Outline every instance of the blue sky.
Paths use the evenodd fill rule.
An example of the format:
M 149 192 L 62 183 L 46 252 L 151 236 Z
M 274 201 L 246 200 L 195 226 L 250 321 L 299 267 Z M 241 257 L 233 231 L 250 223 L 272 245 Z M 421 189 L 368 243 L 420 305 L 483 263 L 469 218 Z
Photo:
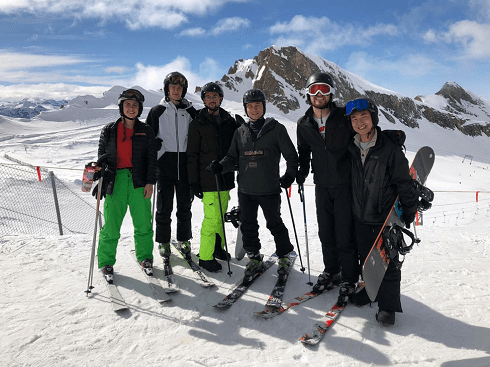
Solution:
M 252 58 L 271 45 L 285 46 L 294 45 L 304 51 L 327 59 L 375 84 L 411 97 L 433 94 L 447 81 L 453 81 L 486 98 L 490 98 L 488 87 L 490 80 L 490 0 L 366 1 L 335 1 L 225 0 L 146 0 L 132 1 L 86 0 L 81 2 L 72 0 L 1 0 L 0 8 L 0 99 L 15 99 L 26 97 L 70 98 L 80 94 L 98 94 L 114 85 L 132 86 L 139 85 L 148 89 L 160 89 L 164 77 L 169 71 L 180 70 L 187 76 L 192 87 L 220 79 L 237 60 Z

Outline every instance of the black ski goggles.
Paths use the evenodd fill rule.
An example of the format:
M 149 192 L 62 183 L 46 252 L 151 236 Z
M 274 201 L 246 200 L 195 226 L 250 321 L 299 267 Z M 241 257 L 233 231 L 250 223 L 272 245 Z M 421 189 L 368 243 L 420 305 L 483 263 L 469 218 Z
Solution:
M 179 85 L 183 87 L 186 87 L 187 85 L 187 81 L 185 77 L 181 75 L 171 75 L 169 79 L 169 84 L 175 85 Z
M 145 99 L 142 93 L 135 89 L 128 89 L 122 93 L 120 98 L 127 99 L 135 100 L 141 103 L 143 103 Z
M 370 110 L 370 105 L 368 101 L 364 99 L 357 99 L 355 100 L 349 101 L 346 105 L 346 116 L 350 115 L 357 110 L 358 111 Z

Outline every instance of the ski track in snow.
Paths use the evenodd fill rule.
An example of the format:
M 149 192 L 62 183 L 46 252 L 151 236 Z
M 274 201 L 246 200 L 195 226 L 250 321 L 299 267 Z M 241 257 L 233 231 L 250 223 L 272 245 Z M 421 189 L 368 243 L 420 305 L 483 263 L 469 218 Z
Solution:
M 405 313 L 398 314 L 395 327 L 381 327 L 375 322 L 376 304 L 361 307 L 349 306 L 317 347 L 304 347 L 297 338 L 335 303 L 339 291 L 333 290 L 267 321 L 254 317 L 252 312 L 262 310 L 275 283 L 277 265 L 270 268 L 229 310 L 221 311 L 212 308 L 240 281 L 247 259 L 231 261 L 232 277 L 227 275 L 227 265 L 223 262 L 223 273 L 206 275 L 217 285 L 209 289 L 203 288 L 196 282 L 184 261 L 174 251 L 171 260 L 181 291 L 171 294 L 172 301 L 162 306 L 154 298 L 150 287 L 128 252 L 133 248 L 131 218 L 126 215 L 118 248 L 115 280 L 130 309 L 114 314 L 101 275 L 95 269 L 92 295 L 85 294 L 93 235 L 37 236 L 19 234 L 0 237 L 0 260 L 2 267 L 0 294 L 0 366 L 16 367 L 25 366 L 252 366 L 300 365 L 305 366 L 426 366 L 462 367 L 490 366 L 490 292 L 485 282 L 490 276 L 489 194 L 481 194 L 478 205 L 473 193 L 438 193 L 447 190 L 488 190 L 490 183 L 488 162 L 461 163 L 471 138 L 461 137 L 461 142 L 449 148 L 444 142 L 446 134 L 452 143 L 456 132 L 436 129 L 440 139 L 431 143 L 436 152 L 452 150 L 452 154 L 439 155 L 427 183 L 436 193 L 433 209 L 426 213 L 424 226 L 417 227 L 417 234 L 423 241 L 406 256 L 402 271 L 402 305 Z M 8 118 L 1 126 L 5 133 L 13 137 L 4 139 L 0 151 L 32 164 L 78 168 L 74 171 L 59 170 L 54 172 L 79 192 L 83 164 L 95 158 L 101 123 L 43 122 L 37 127 Z M 306 188 L 307 224 L 312 282 L 323 268 L 317 232 L 313 184 L 309 176 Z M 310 290 L 308 272 L 300 273 L 301 262 L 297 258 L 285 291 L 284 302 Z M 304 264 L 307 268 L 302 205 L 293 186 L 291 201 Z M 193 254 L 197 253 L 203 206 L 197 199 L 193 206 Z M 264 255 L 275 251 L 272 239 L 262 219 L 260 231 Z M 283 193 L 283 218 L 296 248 L 289 210 Z M 227 224 L 228 251 L 233 254 L 236 230 Z M 155 245 L 155 275 L 161 278 L 163 265 Z M 282 118 L 294 140 L 295 122 Z M 236 193 L 234 189 L 229 208 L 236 204 Z M 417 146 L 410 131 L 410 146 Z M 487 147 L 479 156 L 489 156 Z M 239 103 L 233 113 L 241 113 Z M 410 160 L 414 152 L 409 150 L 407 156 Z

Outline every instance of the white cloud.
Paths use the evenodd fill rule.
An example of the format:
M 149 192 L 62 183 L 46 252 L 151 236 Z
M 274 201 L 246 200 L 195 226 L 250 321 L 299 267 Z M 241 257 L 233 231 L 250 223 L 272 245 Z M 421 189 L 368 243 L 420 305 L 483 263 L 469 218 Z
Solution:
M 123 74 L 129 71 L 129 68 L 122 66 L 111 66 L 113 67 L 108 67 L 103 70 L 107 73 L 122 74 Z
M 474 21 L 464 20 L 452 24 L 447 32 L 441 32 L 437 33 L 433 30 L 430 30 L 422 37 L 426 43 L 432 43 L 443 42 L 449 44 L 457 44 L 462 47 L 465 58 L 476 59 L 486 58 L 490 57 L 490 24 L 481 24 Z
M 396 60 L 378 58 L 370 55 L 366 52 L 361 51 L 351 54 L 345 66 L 347 70 L 355 74 L 368 78 L 371 72 L 387 72 L 392 71 L 402 76 L 409 76 L 414 78 L 426 76 L 437 70 L 443 68 L 437 62 L 423 55 L 411 54 L 400 58 Z
M 184 30 L 177 35 L 179 36 L 200 37 L 213 36 L 217 36 L 224 33 L 237 31 L 243 28 L 247 28 L 250 24 L 249 20 L 245 18 L 235 17 L 225 18 L 219 20 L 216 24 L 211 30 L 207 31 L 203 28 L 199 27 L 191 28 Z
M 357 45 L 362 46 L 371 44 L 376 36 L 394 36 L 398 35 L 398 28 L 392 24 L 376 24 L 367 28 L 362 26 L 351 23 L 338 23 L 332 22 L 328 17 L 305 17 L 301 15 L 296 15 L 288 22 L 279 22 L 270 27 L 269 31 L 271 35 L 278 35 L 273 41 L 273 43 L 280 46 L 285 45 L 294 45 L 304 48 L 307 52 L 318 54 L 325 50 L 332 50 L 343 46 L 352 45 Z
M 139 85 L 146 89 L 158 90 L 163 88 L 163 80 L 167 74 L 174 71 L 178 71 L 186 77 L 189 83 L 188 93 L 193 93 L 196 86 L 202 86 L 208 82 L 218 80 L 224 74 L 217 61 L 211 58 L 206 58 L 205 61 L 200 64 L 197 71 L 194 70 L 189 59 L 182 56 L 180 56 L 171 62 L 165 65 L 160 66 L 144 65 L 140 63 L 136 64 L 137 71 L 136 75 L 130 82 L 125 84 L 132 85 Z
M 180 36 L 197 37 L 204 36 L 206 32 L 204 28 L 198 27 L 194 27 L 196 28 L 191 28 L 184 30 L 178 34 Z
M 1 0 L 0 5 L 0 13 L 6 14 L 27 13 L 39 15 L 45 14 L 55 14 L 62 17 L 80 19 L 97 19 L 103 21 L 115 20 L 125 22 L 130 29 L 136 29 L 154 27 L 165 29 L 173 29 L 187 22 L 189 14 L 203 16 L 210 12 L 214 12 L 221 7 L 228 3 L 243 2 L 247 0 L 171 0 L 140 0 L 136 2 L 129 0 L 86 0 L 81 2 L 70 0 L 44 0 L 40 1 L 20 0 Z
M 90 60 L 85 59 L 74 56 L 39 55 L 10 52 L 0 52 L 0 74 L 7 73 L 13 70 L 43 67 L 50 67 L 64 65 L 72 65 L 74 64 L 90 62 Z

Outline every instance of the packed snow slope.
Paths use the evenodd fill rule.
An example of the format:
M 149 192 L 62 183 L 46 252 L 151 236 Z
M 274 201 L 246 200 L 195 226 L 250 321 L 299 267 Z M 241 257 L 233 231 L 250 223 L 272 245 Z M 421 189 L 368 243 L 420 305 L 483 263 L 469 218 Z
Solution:
M 94 288 L 90 296 L 86 295 L 92 239 L 92 235 L 40 236 L 13 234 L 0 238 L 0 260 L 2 267 L 0 294 L 0 366 L 280 366 L 430 366 L 461 367 L 490 366 L 490 292 L 485 282 L 490 276 L 490 168 L 488 139 L 474 138 L 427 123 L 415 130 L 381 120 L 381 128 L 403 128 L 407 134 L 407 157 L 410 161 L 419 147 L 430 144 L 436 152 L 436 163 L 426 184 L 436 192 L 433 208 L 425 214 L 424 225 L 416 228 L 422 241 L 406 258 L 402 271 L 402 303 L 404 312 L 398 315 L 394 327 L 382 327 L 375 322 L 376 304 L 361 307 L 349 306 L 319 344 L 311 349 L 297 341 L 336 301 L 338 290 L 331 291 L 270 320 L 257 319 L 251 312 L 262 310 L 276 279 L 276 265 L 268 270 L 230 310 L 219 311 L 212 307 L 227 294 L 241 279 L 246 261 L 231 260 L 231 276 L 227 275 L 227 264 L 221 274 L 206 274 L 217 285 L 209 290 L 198 285 L 183 260 L 173 252 L 171 260 L 181 288 L 164 307 L 156 301 L 148 284 L 129 253 L 133 246 L 131 218 L 127 216 L 123 225 L 115 269 L 118 286 L 130 309 L 117 314 L 112 311 L 105 285 L 98 271 L 94 275 Z M 56 111 L 47 111 L 31 121 L 0 117 L 1 163 L 5 154 L 28 163 L 47 167 L 74 189 L 80 192 L 83 164 L 94 159 L 101 126 L 117 118 L 116 102 L 118 91 L 110 91 L 114 96 L 92 107 L 91 100 Z M 308 280 L 314 282 L 323 269 L 315 212 L 314 189 L 310 176 L 305 187 L 309 258 L 306 250 L 303 208 L 293 184 L 291 202 L 305 273 L 300 272 L 301 262 L 297 260 L 285 291 L 285 302 L 308 291 Z M 193 254 L 198 252 L 200 226 L 203 216 L 201 203 L 197 199 L 193 205 Z M 270 108 L 268 114 L 285 124 L 295 142 L 295 119 Z M 274 252 L 273 239 L 261 219 L 260 232 L 264 255 Z M 286 199 L 283 195 L 283 217 L 295 245 L 294 232 Z M 227 239 L 230 252 L 234 253 L 236 230 L 227 223 Z M 224 107 L 234 113 L 244 114 L 240 103 L 225 101 Z M 162 264 L 155 246 L 156 277 L 162 277 Z M 148 92 L 154 104 L 162 97 L 158 92 Z M 199 108 L 200 102 L 191 94 L 190 99 Z M 229 207 L 236 204 L 236 189 Z M 93 204 L 93 198 L 85 193 L 85 198 Z M 152 104 L 147 104 L 143 118 Z

